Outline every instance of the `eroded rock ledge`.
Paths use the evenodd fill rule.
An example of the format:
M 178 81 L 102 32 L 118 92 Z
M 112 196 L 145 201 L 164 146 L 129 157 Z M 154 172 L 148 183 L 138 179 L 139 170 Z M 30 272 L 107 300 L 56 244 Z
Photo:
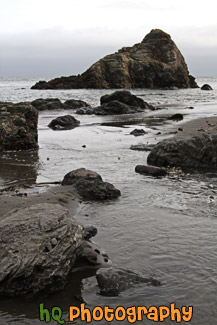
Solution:
M 189 74 L 188 68 L 183 56 L 171 38 L 168 34 L 159 29 L 155 29 L 146 35 L 142 42 L 130 47 L 124 47 L 114 54 L 108 55 L 101 59 L 93 65 L 81 75 L 57 78 L 49 81 L 38 81 L 31 89 L 68 89 L 91 88 L 95 89 L 124 88 L 165 88 L 169 89 L 186 88 L 194 88 L 198 87 L 194 77 Z

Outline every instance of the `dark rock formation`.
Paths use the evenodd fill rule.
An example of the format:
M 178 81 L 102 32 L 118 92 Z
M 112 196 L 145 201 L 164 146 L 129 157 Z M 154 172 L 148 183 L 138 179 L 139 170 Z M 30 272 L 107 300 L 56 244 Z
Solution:
M 164 169 L 157 167 L 142 165 L 137 165 L 135 168 L 135 172 L 146 175 L 151 176 L 157 177 L 166 176 L 167 174 L 167 173 Z
M 101 106 L 94 108 L 82 108 L 77 110 L 76 113 L 79 114 L 86 114 L 107 115 L 133 114 L 139 112 L 143 112 L 145 109 L 154 110 L 156 109 L 151 105 L 144 101 L 140 98 L 134 95 L 133 95 L 128 91 L 117 91 L 109 95 L 102 96 L 100 100 L 101 104 Z
M 64 115 L 66 116 L 61 116 L 54 119 L 48 124 L 48 128 L 49 127 L 54 130 L 68 130 L 72 129 L 76 127 L 80 124 L 80 121 L 79 121 L 72 116 L 70 115 Z
M 135 273 L 131 271 L 120 269 L 116 269 L 110 268 L 108 269 L 99 269 L 97 272 L 96 276 L 97 280 L 100 290 L 100 294 L 104 296 L 109 296 L 113 297 L 117 296 L 122 292 L 134 286 L 139 285 L 142 283 L 155 286 L 160 286 L 161 282 L 158 280 L 150 277 L 146 278 Z
M 42 81 L 35 84 L 31 89 L 52 89 L 93 88 L 97 89 L 102 88 L 165 88 L 174 89 L 174 87 L 181 88 L 193 88 L 198 87 L 195 81 L 195 78 L 189 75 L 188 68 L 182 55 L 169 35 L 158 29 L 154 29 L 139 43 L 131 47 L 124 47 L 116 53 L 106 56 L 94 64 L 86 71 L 82 74 L 77 76 L 63 77 L 54 79 L 48 82 Z
M 79 249 L 83 241 L 84 229 L 78 222 L 71 217 L 67 209 L 57 204 L 41 203 L 22 209 L 14 211 L 0 220 L 0 258 L 1 262 L 0 273 L 0 295 L 8 295 L 12 296 L 45 291 L 50 293 L 60 289 L 65 285 L 67 277 L 79 254 Z
M 71 99 L 64 102 L 65 103 L 61 102 L 58 98 L 48 98 L 46 99 L 40 98 L 31 102 L 32 106 L 34 106 L 38 111 L 51 110 L 56 110 L 73 109 L 77 109 L 83 107 L 91 107 L 86 102 L 79 100 Z
M 71 99 L 64 102 L 64 107 L 67 109 L 77 109 L 85 107 L 89 107 L 91 106 L 84 101 L 80 100 Z
M 142 135 L 147 134 L 147 132 L 142 129 L 135 129 L 131 132 L 130 133 L 131 135 L 138 136 L 144 136 Z
M 201 88 L 201 90 L 213 90 L 211 86 L 208 84 L 204 84 Z
M 109 103 L 109 102 L 118 101 L 125 104 L 129 106 L 135 107 L 143 109 L 150 109 L 151 106 L 154 110 L 154 107 L 148 104 L 142 99 L 132 94 L 128 91 L 115 91 L 114 93 L 105 95 L 100 98 L 100 103 L 101 105 Z
M 0 151 L 15 150 L 25 150 L 38 148 L 38 135 L 37 131 L 38 117 L 38 113 L 36 109 L 28 103 L 21 103 L 17 104 L 9 103 L 0 103 Z
M 181 167 L 204 168 L 217 168 L 217 133 L 208 134 L 204 133 L 199 133 L 197 136 L 189 138 L 184 139 L 174 138 L 164 140 L 155 145 L 154 149 L 152 150 L 147 159 L 148 164 L 158 166 L 164 167 L 168 166 L 175 167 Z
M 40 98 L 31 102 L 32 106 L 33 106 L 39 111 L 49 110 L 53 110 L 64 109 L 64 104 L 57 98 L 52 98 L 44 99 Z
M 143 151 L 151 151 L 154 147 L 156 145 L 152 144 L 148 145 L 149 144 L 145 145 L 147 144 L 139 144 L 137 145 L 133 145 L 129 148 L 132 150 Z
M 76 170 L 72 171 L 65 175 L 63 180 L 62 185 L 73 185 L 76 189 L 79 195 L 83 198 L 87 200 L 103 200 L 116 198 L 121 195 L 120 191 L 111 184 L 103 181 L 101 177 L 98 173 L 88 170 L 81 168 Z
M 179 113 L 173 115 L 168 118 L 170 120 L 179 121 L 183 120 L 184 116 L 183 118 L 183 114 Z

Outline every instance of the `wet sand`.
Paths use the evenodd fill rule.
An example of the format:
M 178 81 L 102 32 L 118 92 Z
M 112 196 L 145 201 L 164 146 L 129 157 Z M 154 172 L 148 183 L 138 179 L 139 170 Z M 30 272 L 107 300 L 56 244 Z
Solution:
M 59 204 L 65 207 L 69 210 L 71 215 L 74 216 L 77 210 L 80 199 L 81 200 L 76 191 L 72 186 L 64 186 L 58 185 L 60 186 L 53 186 L 48 188 L 47 191 L 43 192 L 37 190 L 37 187 L 34 188 L 34 192 L 25 191 L 25 193 L 17 188 L 15 190 L 2 192 L 0 196 L 0 218 L 13 210 L 27 207 L 34 204 L 43 203 L 50 203 Z
M 184 124 L 179 124 L 179 128 L 182 128 L 183 130 L 184 131 L 179 131 L 175 136 L 180 138 L 181 137 L 190 137 L 195 136 L 199 133 L 201 132 L 210 133 L 217 131 L 217 117 L 215 116 L 216 117 L 211 117 L 195 119 L 188 122 L 182 123 Z

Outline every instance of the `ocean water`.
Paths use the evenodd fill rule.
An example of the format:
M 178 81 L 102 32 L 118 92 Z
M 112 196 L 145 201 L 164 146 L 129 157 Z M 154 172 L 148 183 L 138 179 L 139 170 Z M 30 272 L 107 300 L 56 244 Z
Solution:
M 69 305 L 79 305 L 76 297 L 81 296 L 89 308 L 99 305 L 108 305 L 113 308 L 120 305 L 126 307 L 135 306 L 168 305 L 173 302 L 178 306 L 193 306 L 193 317 L 189 324 L 202 325 L 217 324 L 217 252 L 217 178 L 210 179 L 204 174 L 196 173 L 158 179 L 143 176 L 135 173 L 135 165 L 146 163 L 148 153 L 129 150 L 130 145 L 141 143 L 155 143 L 170 135 L 171 131 L 177 130 L 183 122 L 167 121 L 168 116 L 178 112 L 183 113 L 185 122 L 197 118 L 217 115 L 217 78 L 211 77 L 196 78 L 199 85 L 208 83 L 215 89 L 209 92 L 198 89 L 186 89 L 174 91 L 137 89 L 131 91 L 153 105 L 163 108 L 159 111 L 120 116 L 80 116 L 71 111 L 44 111 L 39 114 L 39 151 L 23 153 L 5 153 L 0 155 L 0 186 L 4 187 L 13 184 L 60 181 L 66 173 L 74 169 L 84 167 L 99 172 L 103 179 L 113 184 L 121 190 L 122 196 L 117 200 L 101 203 L 81 203 L 76 218 L 85 225 L 95 225 L 98 229 L 98 233 L 94 240 L 107 252 L 115 267 L 130 270 L 145 276 L 154 276 L 162 282 L 163 286 L 155 287 L 141 284 L 121 293 L 119 297 L 105 297 L 100 295 L 95 276 L 96 269 L 80 270 L 72 274 L 66 287 L 61 291 L 51 296 L 32 299 L 0 299 L 0 324 L 43 324 L 39 320 L 39 303 L 44 302 L 47 307 L 61 306 L 64 312 L 63 316 L 67 321 Z M 38 98 L 56 97 L 62 100 L 73 99 L 81 99 L 94 106 L 99 104 L 100 97 L 113 90 L 31 90 L 30 88 L 37 80 L 33 78 L 0 78 L 0 101 L 9 101 L 13 102 L 28 101 Z M 81 121 L 81 126 L 73 130 L 60 132 L 51 130 L 46 126 L 53 118 L 64 114 L 71 114 Z M 130 133 L 135 127 L 142 128 L 149 133 L 142 137 L 133 137 Z M 152 321 L 144 319 L 142 324 L 148 324 Z M 175 322 L 166 320 L 164 324 L 171 324 Z M 75 324 L 82 324 L 78 320 Z M 126 320 L 122 324 L 129 324 Z M 81 147 L 85 144 L 86 148 Z

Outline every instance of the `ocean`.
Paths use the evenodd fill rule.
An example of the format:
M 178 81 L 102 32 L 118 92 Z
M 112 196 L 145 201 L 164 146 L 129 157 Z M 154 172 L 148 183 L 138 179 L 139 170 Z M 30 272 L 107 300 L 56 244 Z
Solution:
M 75 218 L 85 225 L 95 225 L 98 229 L 98 233 L 94 240 L 107 252 L 115 267 L 135 272 L 146 277 L 154 277 L 162 281 L 162 286 L 158 287 L 141 284 L 124 291 L 117 297 L 105 297 L 100 295 L 95 276 L 96 269 L 87 269 L 73 272 L 67 285 L 62 291 L 47 297 L 43 297 L 43 302 L 47 308 L 60 305 L 64 311 L 63 318 L 68 319 L 69 306 L 80 304 L 75 298 L 80 295 L 88 308 L 108 305 L 113 308 L 120 306 L 126 307 L 135 306 L 167 306 L 174 301 L 177 306 L 193 306 L 193 317 L 189 324 L 202 325 L 212 325 L 216 323 L 217 315 L 217 260 L 216 256 L 217 238 L 217 178 L 211 179 L 204 173 L 197 172 L 171 176 L 160 179 L 145 176 L 135 173 L 135 165 L 146 163 L 148 152 L 129 150 L 130 146 L 140 143 L 153 144 L 167 137 L 174 136 L 169 133 L 176 131 L 185 122 L 202 117 L 217 116 L 217 77 L 197 77 L 199 87 L 206 83 L 212 85 L 213 91 L 202 91 L 198 89 L 166 90 L 154 90 L 138 89 L 130 91 L 161 110 L 120 116 L 99 116 L 77 115 L 72 111 L 44 111 L 39 114 L 39 150 L 22 153 L 9 152 L 0 154 L 0 188 L 15 184 L 61 181 L 65 174 L 72 170 L 83 167 L 98 172 L 104 180 L 113 184 L 123 193 L 118 200 L 101 203 L 81 203 Z M 69 99 L 82 99 L 93 106 L 97 106 L 102 95 L 113 92 L 110 90 L 31 90 L 30 88 L 39 78 L 0 78 L 0 101 L 9 101 L 14 102 L 31 101 L 37 98 L 58 98 L 63 101 Z M 41 324 L 39 317 L 39 306 L 41 298 L 0 299 L 0 324 Z M 80 127 L 67 131 L 53 131 L 46 126 L 54 117 L 71 114 L 81 121 Z M 149 133 L 141 137 L 134 137 L 129 133 L 135 128 L 142 128 Z M 179 122 L 169 121 L 167 117 L 175 113 L 182 113 L 185 119 Z M 144 320 L 141 324 L 150 324 L 151 320 Z M 174 323 L 166 320 L 165 325 Z M 75 324 L 82 323 L 76 320 Z

